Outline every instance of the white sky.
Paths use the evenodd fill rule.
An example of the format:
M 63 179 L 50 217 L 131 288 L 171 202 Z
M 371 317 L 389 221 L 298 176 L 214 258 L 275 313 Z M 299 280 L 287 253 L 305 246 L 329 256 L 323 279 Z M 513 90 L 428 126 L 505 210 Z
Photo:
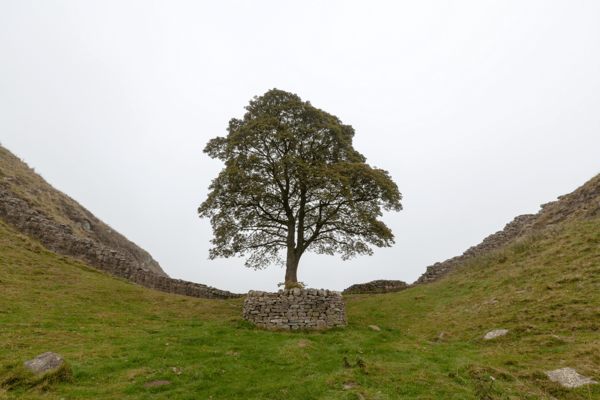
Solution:
M 458 255 L 521 214 L 537 212 L 540 204 L 572 191 L 600 171 L 600 1 L 312 1 L 294 2 L 268 1 L 18 1 L 0 2 L 0 142 L 39 171 L 53 185 L 152 254 L 170 276 L 241 293 L 250 289 L 275 290 L 285 271 L 276 265 L 260 272 L 244 268 L 242 258 L 207 260 L 212 235 L 209 220 L 197 218 L 197 209 L 223 165 L 201 152 L 209 139 L 225 135 L 229 119 L 242 117 L 250 99 L 272 88 L 286 90 L 335 115 L 356 129 L 355 146 L 371 165 L 388 170 L 405 197 L 403 212 L 383 215 L 396 236 L 396 245 L 344 263 L 337 257 L 304 255 L 297 276 L 311 287 L 341 290 L 353 284 L 379 279 L 416 280 L 428 265 Z

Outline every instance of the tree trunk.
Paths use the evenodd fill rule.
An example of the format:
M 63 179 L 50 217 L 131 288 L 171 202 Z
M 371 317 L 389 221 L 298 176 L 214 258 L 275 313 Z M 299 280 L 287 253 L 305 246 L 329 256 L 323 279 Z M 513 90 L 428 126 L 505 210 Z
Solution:
M 299 257 L 296 257 L 295 253 L 293 249 L 290 250 L 292 251 L 288 250 L 286 268 L 285 281 L 298 282 L 297 277 L 297 270 L 299 261 Z

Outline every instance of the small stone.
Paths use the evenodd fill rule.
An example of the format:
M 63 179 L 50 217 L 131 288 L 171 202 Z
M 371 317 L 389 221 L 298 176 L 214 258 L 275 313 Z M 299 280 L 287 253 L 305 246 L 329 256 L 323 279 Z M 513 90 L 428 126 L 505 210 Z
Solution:
M 438 339 L 442 339 L 448 336 L 448 334 L 444 332 L 442 332 L 438 335 Z
M 380 329 L 379 327 L 374 325 L 371 325 L 368 327 L 375 331 L 381 331 L 381 327 Z
M 47 352 L 38 356 L 34 359 L 23 362 L 24 367 L 30 370 L 38 375 L 58 369 L 62 365 L 64 361 L 62 357 L 56 353 L 52 352 Z
M 483 338 L 484 340 L 488 340 L 493 339 L 498 337 L 503 336 L 509 333 L 509 331 L 505 329 L 496 329 L 489 331 Z
M 343 388 L 346 389 L 350 389 L 359 386 L 360 384 L 356 382 L 347 382 L 343 384 Z
M 588 384 L 596 384 L 599 383 L 589 378 L 583 376 L 577 373 L 574 369 L 568 367 L 551 371 L 546 371 L 545 374 L 553 381 L 561 383 L 564 387 L 571 388 L 576 388 Z
M 167 380 L 158 380 L 154 381 L 148 382 L 143 385 L 145 387 L 152 387 L 165 385 L 169 385 L 171 382 Z
M 553 337 L 560 340 L 573 343 L 575 340 L 571 338 L 563 337 L 561 337 L 557 335 L 550 335 Z

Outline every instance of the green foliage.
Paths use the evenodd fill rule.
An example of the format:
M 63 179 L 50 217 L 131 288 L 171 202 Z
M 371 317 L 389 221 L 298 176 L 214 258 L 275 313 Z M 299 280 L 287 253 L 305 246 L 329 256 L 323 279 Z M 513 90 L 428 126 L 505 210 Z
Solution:
M 225 168 L 211 183 L 209 196 L 198 209 L 200 217 L 210 219 L 214 235 L 210 258 L 250 255 L 245 265 L 259 270 L 274 262 L 284 264 L 278 252 L 283 249 L 287 250 L 286 265 L 294 270 L 292 275 L 286 274 L 286 280 L 296 281 L 295 269 L 304 251 L 333 255 L 338 252 L 346 259 L 365 254 L 373 254 L 370 246 L 385 247 L 394 243 L 394 237 L 390 229 L 378 219 L 384 210 L 401 211 L 401 194 L 387 171 L 371 167 L 365 162 L 366 158 L 352 147 L 354 129 L 349 125 L 344 125 L 338 118 L 303 101 L 297 95 L 274 89 L 251 101 L 243 119 L 232 119 L 229 124 L 228 135 L 210 140 L 204 151 L 212 158 L 217 158 L 225 163 Z
M 282 283 L 278 283 L 278 287 L 284 286 L 284 290 L 285 288 L 287 290 L 296 288 L 303 289 L 307 286 L 304 282 L 297 282 L 289 281 L 289 280 Z

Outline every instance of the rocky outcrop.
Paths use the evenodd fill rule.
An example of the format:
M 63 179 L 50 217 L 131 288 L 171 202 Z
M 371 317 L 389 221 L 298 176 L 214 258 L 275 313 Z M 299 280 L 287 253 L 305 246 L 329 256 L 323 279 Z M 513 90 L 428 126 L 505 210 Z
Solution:
M 148 288 L 170 293 L 194 297 L 213 299 L 226 299 L 240 297 L 244 295 L 216 289 L 205 285 L 174 279 L 164 276 L 155 274 L 129 254 L 108 247 L 91 239 L 79 237 L 73 234 L 73 229 L 69 224 L 56 222 L 48 219 L 42 214 L 30 208 L 27 202 L 13 196 L 6 185 L 0 185 L 0 216 L 18 230 L 36 239 L 46 248 L 56 253 L 77 258 L 87 265 L 115 276 L 126 279 L 141 286 Z
M 407 283 L 402 281 L 396 280 L 376 280 L 367 283 L 361 284 L 356 284 L 349 287 L 342 292 L 344 294 L 354 294 L 377 293 L 381 293 L 394 292 L 404 290 L 410 287 Z
M 277 293 L 273 293 L 258 291 L 250 291 L 246 297 L 243 309 L 243 318 L 257 325 L 271 329 L 277 328 L 282 329 L 321 329 L 346 326 L 347 322 L 346 315 L 346 307 L 340 292 L 326 290 L 293 288 L 289 290 L 281 290 Z

